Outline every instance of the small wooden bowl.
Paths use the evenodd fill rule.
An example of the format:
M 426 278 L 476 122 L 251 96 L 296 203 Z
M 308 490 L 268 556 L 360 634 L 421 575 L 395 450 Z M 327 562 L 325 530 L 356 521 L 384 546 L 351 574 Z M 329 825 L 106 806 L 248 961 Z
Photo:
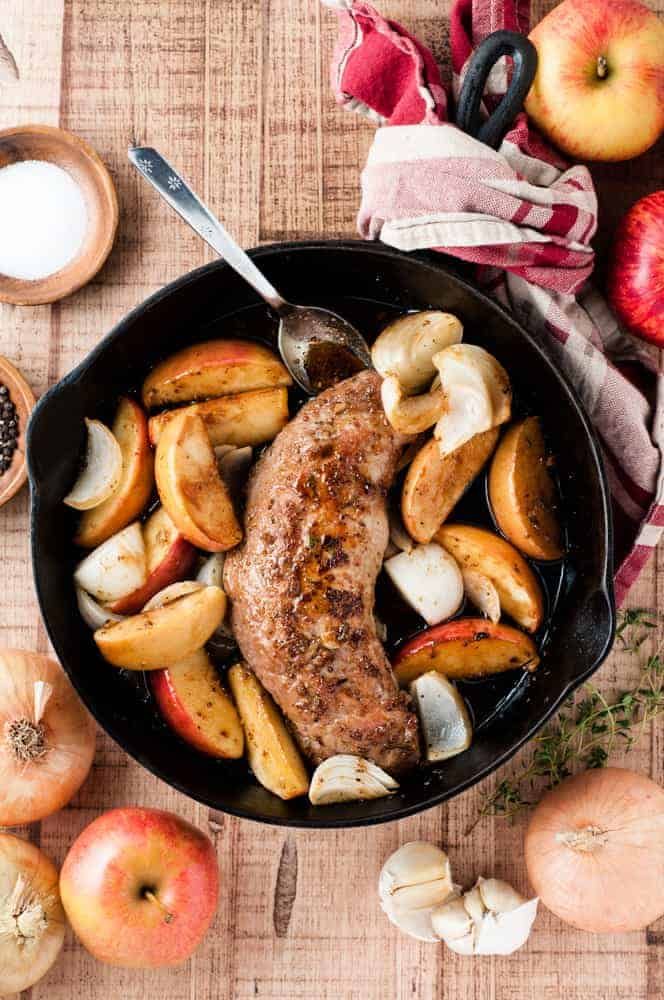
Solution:
M 35 404 L 35 398 L 30 387 L 18 370 L 4 357 L 0 355 L 0 382 L 6 386 L 11 400 L 15 405 L 18 421 L 18 431 L 17 447 L 14 453 L 11 464 L 4 474 L 0 474 L 0 507 L 9 501 L 21 488 L 25 484 L 27 477 L 27 471 L 25 450 L 26 432 L 30 415 Z
M 0 301 L 18 305 L 35 305 L 51 303 L 66 297 L 86 284 L 99 270 L 107 259 L 113 244 L 118 224 L 118 206 L 117 195 L 109 172 L 97 153 L 85 142 L 76 136 L 61 129 L 44 125 L 25 125 L 0 131 L 0 168 L 15 162 L 27 160 L 42 160 L 50 162 L 66 170 L 78 184 L 85 200 L 88 214 L 88 230 L 79 254 L 66 266 L 45 278 L 34 280 L 24 280 L 0 274 Z

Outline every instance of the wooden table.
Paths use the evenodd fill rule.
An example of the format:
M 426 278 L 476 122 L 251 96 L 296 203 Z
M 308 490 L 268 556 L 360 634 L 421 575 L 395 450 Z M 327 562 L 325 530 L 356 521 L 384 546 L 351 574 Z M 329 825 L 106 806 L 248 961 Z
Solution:
M 126 149 L 132 139 L 146 140 L 170 156 L 245 245 L 277 240 L 354 234 L 359 172 L 373 128 L 334 107 L 326 80 L 336 21 L 313 0 L 11 0 L 0 0 L 0 28 L 22 71 L 20 83 L 0 82 L 0 127 L 27 122 L 57 123 L 89 139 L 109 165 L 117 184 L 121 208 L 120 234 L 107 266 L 92 284 L 66 302 L 44 308 L 1 308 L 0 351 L 19 365 L 38 394 L 66 373 L 125 312 L 166 282 L 207 260 L 207 250 L 138 177 L 127 164 Z M 100 731 L 93 774 L 67 810 L 23 832 L 60 863 L 74 836 L 103 809 L 130 804 L 165 807 L 187 818 L 214 837 L 221 869 L 221 890 L 216 923 L 191 961 L 177 971 L 135 972 L 100 966 L 69 935 L 61 961 L 28 996 L 53 1000 L 194 1000 L 260 997 L 272 1000 L 363 1000 L 451 998 L 486 1000 L 654 1000 L 664 992 L 664 921 L 641 934 L 600 938 L 577 932 L 542 911 L 528 946 L 510 959 L 469 960 L 398 935 L 379 910 L 375 882 L 383 859 L 402 842 L 422 838 L 446 844 L 458 878 L 468 883 L 479 873 L 502 875 L 526 891 L 522 858 L 523 824 L 487 819 L 467 838 L 463 834 L 493 778 L 446 806 L 397 824 L 349 832 L 290 832 L 233 820 L 185 798 L 146 772 Z M 48 651 L 32 586 L 28 546 L 28 499 L 25 491 L 0 513 L 0 555 L 3 577 L 0 620 L 2 644 Z M 633 164 L 600 169 L 604 244 L 615 219 L 638 195 L 663 185 L 662 146 Z M 440 59 L 445 58 L 447 0 L 383 0 L 383 9 L 429 41 Z M 630 757 L 630 765 L 664 781 L 664 741 L 661 727 L 652 730 Z M 664 584 L 664 550 L 659 550 L 633 592 L 630 603 L 655 607 Z M 601 669 L 601 684 L 610 689 L 634 679 L 635 663 L 616 652 Z

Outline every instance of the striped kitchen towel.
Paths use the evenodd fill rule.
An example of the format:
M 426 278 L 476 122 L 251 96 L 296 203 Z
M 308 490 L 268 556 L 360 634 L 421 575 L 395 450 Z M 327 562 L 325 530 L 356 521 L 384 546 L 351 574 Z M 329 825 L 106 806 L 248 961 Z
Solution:
M 605 302 L 589 283 L 594 261 L 591 240 L 597 227 L 597 201 L 590 173 L 584 166 L 568 166 L 529 125 L 525 113 L 519 116 L 497 152 L 464 134 L 447 120 L 473 48 L 495 29 L 529 31 L 529 0 L 455 0 L 451 18 L 452 82 L 446 89 L 432 54 L 401 26 L 380 16 L 371 5 L 355 0 L 322 0 L 339 14 L 339 35 L 332 66 L 332 82 L 339 104 L 363 114 L 378 127 L 362 177 L 362 196 L 358 222 L 361 234 L 404 250 L 435 249 L 476 264 L 478 282 L 515 313 L 555 357 L 577 389 L 600 437 L 613 500 L 615 531 L 615 588 L 621 605 L 664 530 L 664 373 L 661 351 L 622 333 Z M 507 87 L 509 67 L 503 59 L 490 74 L 484 103 L 488 111 L 499 102 Z

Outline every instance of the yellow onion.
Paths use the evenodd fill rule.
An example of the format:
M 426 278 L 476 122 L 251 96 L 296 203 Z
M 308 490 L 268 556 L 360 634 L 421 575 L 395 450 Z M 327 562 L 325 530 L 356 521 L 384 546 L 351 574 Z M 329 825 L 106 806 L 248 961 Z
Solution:
M 94 755 L 95 733 L 94 724 L 60 666 L 46 656 L 19 650 L 0 650 L 0 816 L 0 826 L 14 826 L 39 820 L 62 808 L 78 790 L 89 772 Z
M 644 928 L 664 913 L 664 789 L 645 776 L 625 769 L 607 768 L 588 771 L 566 780 L 544 797 L 533 814 L 525 839 L 525 858 L 530 881 L 543 904 L 563 920 L 583 930 L 599 933 L 620 933 Z
M 65 930 L 65 918 L 58 887 L 58 872 L 46 855 L 35 846 L 10 834 L 2 833 L 0 837 L 0 995 L 4 996 L 26 990 L 44 976 L 56 959 L 63 945 Z

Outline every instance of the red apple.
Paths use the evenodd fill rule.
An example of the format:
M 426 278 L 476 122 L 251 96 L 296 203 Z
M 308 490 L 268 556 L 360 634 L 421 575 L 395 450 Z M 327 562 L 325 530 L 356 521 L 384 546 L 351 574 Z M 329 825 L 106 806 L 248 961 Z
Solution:
M 160 506 L 152 513 L 143 526 L 143 536 L 146 558 L 146 579 L 142 586 L 116 601 L 110 608 L 114 613 L 130 615 L 140 612 L 148 601 L 161 590 L 173 583 L 185 579 L 194 565 L 197 550 L 180 533 L 164 508 Z
M 573 157 L 586 160 L 624 160 L 637 156 L 652 145 L 664 129 L 664 25 L 653 12 L 636 0 L 563 0 L 535 27 L 530 36 L 538 51 L 539 62 L 536 76 L 525 106 L 529 117 L 559 148 Z
M 470 679 L 518 668 L 534 670 L 540 661 L 533 639 L 514 627 L 480 618 L 461 618 L 421 631 L 399 649 L 393 662 L 395 676 L 403 687 L 424 673 L 434 670 L 451 679 Z
M 205 650 L 201 649 L 173 667 L 152 673 L 150 680 L 153 693 L 161 713 L 173 730 L 183 739 L 199 750 L 211 756 L 223 758 L 240 758 L 244 750 L 244 732 L 236 709 L 230 697 L 223 688 L 216 670 Z
M 664 348 L 664 190 L 660 190 L 638 201 L 622 220 L 615 237 L 608 281 L 609 300 L 619 319 L 635 334 Z
M 99 960 L 117 966 L 147 968 L 177 964 L 187 959 L 196 948 L 213 919 L 218 895 L 218 869 L 216 855 L 211 841 L 197 829 L 172 813 L 148 808 L 118 808 L 104 813 L 85 828 L 70 848 L 60 873 L 60 892 L 65 911 L 75 933 L 87 949 Z

